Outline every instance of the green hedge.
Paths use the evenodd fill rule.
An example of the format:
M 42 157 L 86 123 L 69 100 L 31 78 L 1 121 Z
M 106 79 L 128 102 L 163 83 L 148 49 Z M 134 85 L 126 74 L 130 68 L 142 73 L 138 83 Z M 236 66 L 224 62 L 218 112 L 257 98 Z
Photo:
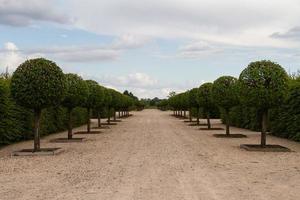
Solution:
M 291 80 L 289 90 L 289 94 L 286 96 L 285 103 L 281 105 L 277 108 L 270 110 L 269 115 L 269 131 L 274 135 L 285 138 L 291 139 L 296 141 L 300 141 L 300 79 L 296 80 Z M 232 108 L 230 115 L 230 124 L 234 126 L 254 130 L 259 132 L 261 128 L 259 116 L 259 111 L 254 108 L 250 108 L 243 105 Z M 220 115 L 223 121 L 225 119 L 223 114 Z
M 19 106 L 13 101 L 10 95 L 9 84 L 9 80 L 0 78 L 0 146 L 5 145 L 24 140 L 33 139 L 33 113 L 29 110 Z M 67 122 L 66 109 L 62 107 L 54 107 L 43 110 L 42 114 L 41 125 L 41 136 L 43 136 L 60 131 L 67 130 Z M 85 124 L 87 116 L 86 109 L 82 108 L 76 108 L 73 112 L 74 126 Z

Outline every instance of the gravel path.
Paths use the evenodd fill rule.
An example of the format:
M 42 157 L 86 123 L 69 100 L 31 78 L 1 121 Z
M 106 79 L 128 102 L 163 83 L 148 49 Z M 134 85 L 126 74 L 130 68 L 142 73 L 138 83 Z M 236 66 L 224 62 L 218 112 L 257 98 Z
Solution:
M 74 200 L 103 200 L 107 199 L 120 200 L 194 200 L 198 199 L 209 200 L 213 199 L 224 200 L 267 200 L 296 200 L 300 199 L 300 144 L 279 138 L 268 136 L 267 142 L 280 144 L 290 148 L 295 152 L 289 153 L 270 153 L 248 152 L 239 148 L 240 143 L 258 143 L 260 138 L 258 133 L 232 127 L 232 132 L 248 134 L 249 138 L 239 139 L 224 139 L 211 137 L 213 133 L 220 133 L 224 131 L 201 131 L 194 127 L 190 127 L 182 121 L 170 116 L 170 112 L 163 112 L 156 110 L 146 110 L 142 112 L 135 112 L 133 117 L 124 120 L 110 129 L 104 130 L 102 134 L 85 136 L 90 140 L 83 143 L 75 144 L 52 144 L 48 142 L 51 138 L 66 136 L 65 132 L 49 136 L 43 139 L 41 147 L 56 146 L 63 147 L 66 151 L 58 156 L 35 157 L 9 157 L 10 152 L 14 150 L 33 146 L 31 141 L 11 145 L 0 150 L 0 200 L 9 200 L 28 199 L 33 200 Z M 213 120 L 213 126 L 218 127 L 224 126 L 217 120 Z

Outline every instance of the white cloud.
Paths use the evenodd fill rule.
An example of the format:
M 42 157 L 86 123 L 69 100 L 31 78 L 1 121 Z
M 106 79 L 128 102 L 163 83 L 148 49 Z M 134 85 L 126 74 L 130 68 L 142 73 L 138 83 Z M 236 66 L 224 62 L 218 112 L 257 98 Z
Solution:
M 112 48 L 117 49 L 133 49 L 142 47 L 151 40 L 149 38 L 144 36 L 140 36 L 129 34 L 125 34 L 123 35 L 122 35 L 116 39 L 115 40 L 112 45 Z
M 3 71 L 4 71 L 6 67 L 8 67 L 10 72 L 15 70 L 17 66 L 23 62 L 24 61 L 24 57 L 23 55 L 19 53 L 19 49 L 18 48 L 15 44 L 11 42 L 8 42 L 4 44 L 4 47 L 2 51 L 0 51 L 0 70 Z
M 204 40 L 239 45 L 254 45 L 258 46 L 265 45 L 276 46 L 289 45 L 274 38 L 269 37 L 272 33 L 286 30 L 299 24 L 300 11 L 300 4 L 298 0 L 275 0 L 271 1 L 267 0 L 253 0 L 249 1 L 231 0 L 226 0 L 222 1 L 216 0 L 188 0 L 184 1 L 180 0 L 120 0 L 100 1 L 88 0 L 84 1 L 78 0 L 67 0 L 69 12 L 76 17 L 75 26 L 97 33 L 113 35 L 120 35 L 129 34 L 139 36 L 145 36 L 168 39 L 173 38 L 182 38 L 194 40 Z
M 206 42 L 200 41 L 201 42 L 196 42 L 190 43 L 181 47 L 179 47 L 177 56 L 181 58 L 189 58 L 193 59 L 200 58 L 204 56 L 208 56 L 212 54 L 220 53 L 224 50 L 221 47 L 215 46 Z
M 113 88 L 121 92 L 127 90 L 131 92 L 140 98 L 152 98 L 156 97 L 161 98 L 166 98 L 170 92 L 174 91 L 178 93 L 185 91 L 194 87 L 199 87 L 205 81 L 187 81 L 179 84 L 172 82 L 166 82 L 160 81 L 153 77 L 148 74 L 139 72 L 134 72 L 136 73 L 131 73 L 123 75 L 111 76 L 113 75 L 107 75 L 99 76 L 95 75 L 81 74 L 85 79 L 91 79 L 96 80 L 102 85 L 108 87 Z
M 35 21 L 46 21 L 58 23 L 63 24 L 71 23 L 70 19 L 62 10 L 58 9 L 57 1 L 41 0 L 4 0 L 0 0 L 0 24 L 8 25 L 13 26 L 26 26 L 30 25 Z
M 135 72 L 137 73 L 133 73 L 121 76 L 105 76 L 100 79 L 104 84 L 108 84 L 113 85 L 119 87 L 126 87 L 145 88 L 151 88 L 155 87 L 158 83 L 159 82 L 155 79 L 144 73 L 143 73 Z

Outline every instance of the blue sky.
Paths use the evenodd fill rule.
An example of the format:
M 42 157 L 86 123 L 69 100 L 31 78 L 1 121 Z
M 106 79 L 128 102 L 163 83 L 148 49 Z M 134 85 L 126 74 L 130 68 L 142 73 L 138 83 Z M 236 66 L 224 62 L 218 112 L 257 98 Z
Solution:
M 84 0 L 0 0 L 0 70 L 4 71 L 7 66 L 12 73 L 17 66 L 25 60 L 36 57 L 45 57 L 55 61 L 66 73 L 78 73 L 85 79 L 95 79 L 102 85 L 120 90 L 128 89 L 140 97 L 166 97 L 170 91 L 182 91 L 198 86 L 202 83 L 212 81 L 222 75 L 232 75 L 238 77 L 239 73 L 252 61 L 264 59 L 269 59 L 279 63 L 290 73 L 295 72 L 300 69 L 300 0 L 271 0 L 225 0 L 221 2 L 216 0 L 146 0 L 142 1 L 134 0 L 112 0 L 108 1 Z

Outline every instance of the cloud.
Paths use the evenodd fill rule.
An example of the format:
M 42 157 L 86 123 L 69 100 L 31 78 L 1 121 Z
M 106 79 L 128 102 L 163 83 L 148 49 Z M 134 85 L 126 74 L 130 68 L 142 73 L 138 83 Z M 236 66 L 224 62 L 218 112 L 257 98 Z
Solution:
M 128 90 L 140 98 L 152 98 L 156 97 L 161 98 L 166 98 L 172 90 L 178 93 L 187 90 L 194 87 L 197 87 L 205 81 L 198 81 L 196 82 L 192 81 L 188 81 L 180 83 L 160 81 L 153 77 L 148 74 L 140 72 L 134 72 L 136 73 L 131 73 L 123 75 L 106 75 L 100 76 L 85 74 L 80 75 L 86 79 L 90 79 L 97 80 L 102 86 L 113 88 L 121 92 Z
M 116 60 L 120 56 L 120 52 L 118 50 L 108 49 L 101 47 L 81 47 L 83 46 L 75 47 L 72 46 L 68 47 L 56 47 L 45 49 L 41 49 L 36 52 L 41 52 L 51 58 L 67 62 L 87 62 L 85 63 L 94 62 L 99 62 Z
M 199 58 L 213 54 L 220 53 L 224 50 L 221 49 L 221 47 L 215 46 L 206 42 L 200 41 L 201 42 L 196 42 L 190 43 L 186 45 L 179 47 L 177 57 L 182 58 L 195 59 Z
M 12 42 L 8 42 L 4 44 L 4 48 L 0 52 L 0 70 L 3 71 L 4 71 L 6 67 L 8 67 L 10 72 L 15 70 L 17 66 L 21 64 L 24 60 L 23 54 L 22 56 L 19 52 L 19 51 L 18 47 L 13 43 Z
M 283 33 L 277 32 L 274 33 L 270 36 L 277 39 L 287 39 L 296 40 L 300 40 L 300 26 L 296 26 L 298 27 L 295 27 L 291 29 L 286 32 Z
M 228 0 L 224 1 L 214 0 L 188 0 L 184 1 L 180 0 L 146 0 L 142 1 L 138 0 L 120 0 L 100 1 L 88 0 L 84 1 L 78 0 L 67 0 L 67 9 L 77 20 L 74 22 L 75 26 L 82 28 L 89 31 L 102 34 L 117 35 L 131 34 L 138 36 L 146 36 L 154 38 L 173 39 L 181 38 L 193 40 L 203 40 L 233 44 L 254 45 L 276 45 L 283 44 L 269 37 L 270 34 L 279 30 L 283 30 L 298 23 L 300 5 L 298 0 L 275 0 L 271 1 L 263 0 L 242 1 L 238 0 Z
M 157 80 L 144 73 L 141 73 L 137 72 L 135 73 L 131 73 L 126 75 L 120 76 L 111 76 L 107 75 L 101 78 L 102 83 L 109 85 L 113 85 L 119 87 L 126 87 L 145 88 L 152 88 L 157 86 L 158 82 Z
M 13 26 L 26 26 L 30 25 L 35 21 L 45 21 L 58 23 L 63 24 L 71 23 L 71 20 L 62 10 L 58 9 L 57 1 L 53 0 L 54 1 L 44 0 L 28 0 L 24 1 L 20 0 L 0 0 L 0 24 L 8 25 Z
M 85 47 L 81 46 L 77 47 L 73 46 L 65 47 L 53 47 L 30 49 L 19 49 L 13 42 L 8 42 L 4 44 L 4 48 L 0 49 L 0 65 L 3 69 L 3 67 L 9 67 L 10 71 L 14 71 L 17 67 L 19 65 L 27 59 L 35 58 L 40 57 L 47 57 L 45 58 L 56 60 L 68 62 L 86 62 L 84 63 L 93 62 L 99 62 L 115 60 L 120 56 L 120 51 L 116 50 L 107 49 L 102 47 Z
M 129 34 L 126 34 L 122 35 L 113 41 L 112 48 L 117 49 L 134 49 L 142 47 L 150 41 L 150 39 L 149 38 L 144 36 L 140 36 Z

